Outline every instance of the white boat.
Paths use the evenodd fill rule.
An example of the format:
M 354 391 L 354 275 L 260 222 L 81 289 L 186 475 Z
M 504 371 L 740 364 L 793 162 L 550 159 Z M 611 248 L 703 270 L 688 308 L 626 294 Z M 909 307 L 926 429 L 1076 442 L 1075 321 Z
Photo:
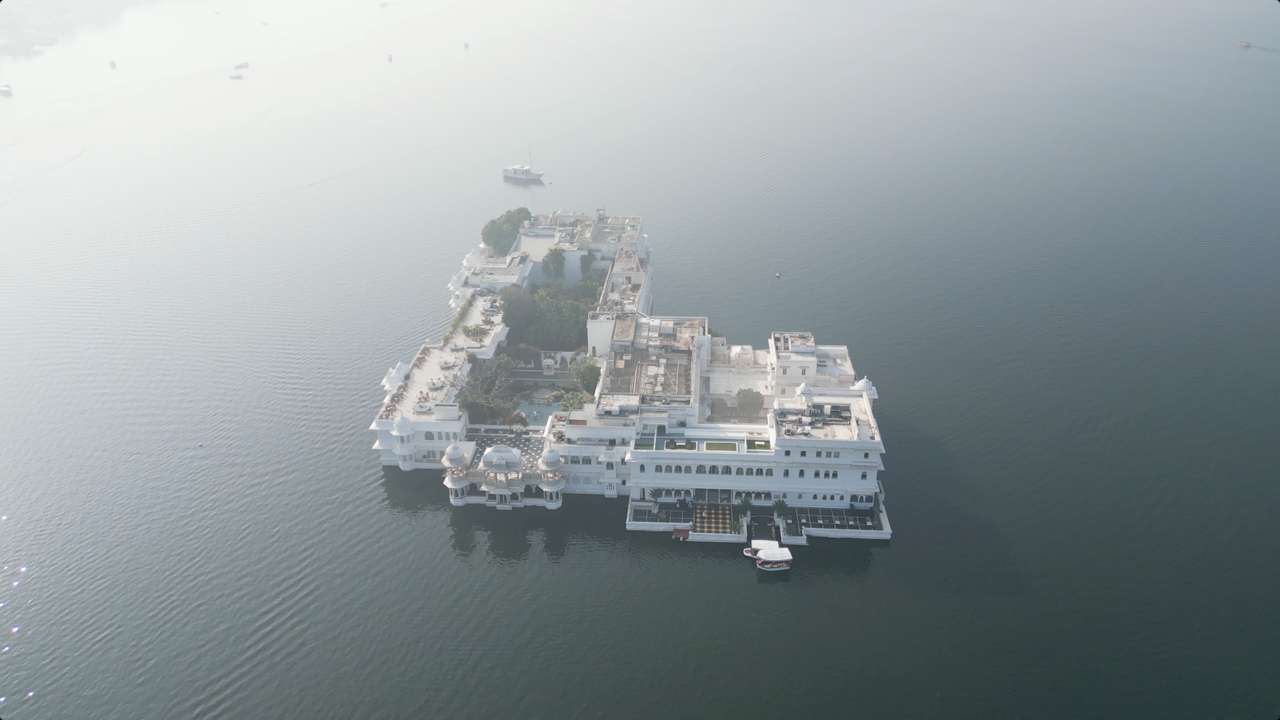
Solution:
M 762 550 L 769 549 L 776 549 L 780 547 L 776 541 L 768 540 L 753 540 L 751 546 L 747 548 L 743 548 L 742 552 L 744 556 L 754 559 L 758 557 L 758 553 Z
M 792 555 L 789 549 L 778 547 L 776 548 L 765 548 L 758 551 L 756 555 L 755 564 L 757 569 L 767 572 L 779 572 L 791 570 Z
M 532 169 L 529 165 L 521 165 L 506 166 L 503 170 L 503 179 L 510 182 L 529 184 L 540 184 L 542 181 L 543 173 Z

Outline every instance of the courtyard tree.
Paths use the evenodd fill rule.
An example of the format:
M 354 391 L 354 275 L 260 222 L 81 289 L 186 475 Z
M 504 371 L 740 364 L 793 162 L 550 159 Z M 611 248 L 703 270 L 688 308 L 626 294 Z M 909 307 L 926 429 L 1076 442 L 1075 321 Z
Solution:
M 547 252 L 543 259 L 542 264 L 547 277 L 558 278 L 564 277 L 565 263 L 565 254 L 563 250 L 559 248 L 554 248 Z
M 589 357 L 584 356 L 573 360 L 570 371 L 572 380 L 585 392 L 594 395 L 601 376 L 601 371 L 598 365 Z
M 527 208 L 521 207 L 506 212 L 502 215 L 489 221 L 484 227 L 481 234 L 482 242 L 493 250 L 497 255 L 506 255 L 514 245 L 519 230 L 523 223 L 533 216 Z
M 737 391 L 736 395 L 738 415 L 746 417 L 754 417 L 759 415 L 763 408 L 764 399 L 762 393 L 750 388 L 742 388 Z

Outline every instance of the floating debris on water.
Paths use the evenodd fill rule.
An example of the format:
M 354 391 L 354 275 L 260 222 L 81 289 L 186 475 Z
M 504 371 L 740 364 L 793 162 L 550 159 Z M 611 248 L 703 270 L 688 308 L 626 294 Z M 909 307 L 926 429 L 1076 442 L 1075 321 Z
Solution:
M 245 77 L 241 74 L 238 73 L 229 75 L 229 79 L 236 80 L 243 80 L 244 78 Z
M 244 70 L 249 68 L 250 64 L 247 62 L 242 62 L 237 64 L 232 68 L 235 70 Z

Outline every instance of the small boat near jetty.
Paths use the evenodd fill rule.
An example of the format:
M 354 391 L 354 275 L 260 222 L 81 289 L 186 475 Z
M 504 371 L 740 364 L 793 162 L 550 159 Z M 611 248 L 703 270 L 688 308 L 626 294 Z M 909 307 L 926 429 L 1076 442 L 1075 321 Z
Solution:
M 790 571 L 792 562 L 792 555 L 789 549 L 780 547 L 763 549 L 756 554 L 755 564 L 757 569 L 766 572 L 775 572 Z
M 753 540 L 751 546 L 742 550 L 743 555 L 754 560 L 757 569 L 767 572 L 778 572 L 790 570 L 793 558 L 789 549 L 780 546 L 776 541 L 768 540 Z
M 753 540 L 750 547 L 744 548 L 742 550 L 743 555 L 749 558 L 756 559 L 760 550 L 769 549 L 776 549 L 780 547 L 778 542 L 771 540 Z

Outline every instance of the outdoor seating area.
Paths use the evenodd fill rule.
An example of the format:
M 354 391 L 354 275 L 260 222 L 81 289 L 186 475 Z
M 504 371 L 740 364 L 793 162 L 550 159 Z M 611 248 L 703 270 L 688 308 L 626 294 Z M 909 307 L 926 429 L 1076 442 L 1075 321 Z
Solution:
M 733 521 L 732 507 L 728 505 L 712 505 L 705 504 L 694 506 L 691 532 L 698 533 L 727 534 L 739 534 L 739 529 Z
M 693 521 L 694 512 L 692 507 L 674 507 L 661 504 L 656 510 L 652 510 L 631 506 L 631 520 L 635 522 L 678 523 L 689 523 Z
M 878 516 L 870 511 L 859 511 L 834 508 L 798 508 L 790 511 L 787 521 L 787 533 L 794 535 L 800 533 L 792 531 L 793 527 L 801 533 L 805 527 L 838 530 L 882 530 Z

